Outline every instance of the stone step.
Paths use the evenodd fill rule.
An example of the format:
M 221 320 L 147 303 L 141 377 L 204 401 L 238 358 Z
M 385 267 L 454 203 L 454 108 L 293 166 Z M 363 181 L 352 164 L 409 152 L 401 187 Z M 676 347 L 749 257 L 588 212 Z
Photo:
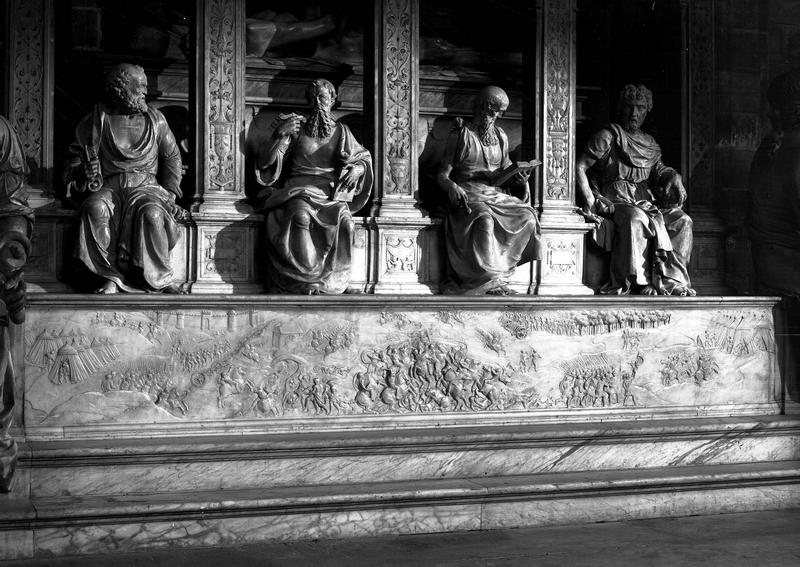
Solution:
M 31 497 L 128 495 L 195 491 L 264 489 L 374 482 L 400 482 L 624 469 L 640 469 L 793 460 L 800 454 L 800 416 L 754 416 L 742 417 L 557 424 L 356 431 L 135 439 L 29 441 L 20 462 L 20 484 L 27 483 Z
M 510 528 L 789 508 L 800 506 L 800 461 L 788 461 L 649 468 L 423 480 L 322 485 L 108 496 L 32 497 L 28 506 L 0 512 L 0 540 L 6 544 L 4 557 L 37 557 L 131 551 L 172 547 L 203 547 L 273 541 Z

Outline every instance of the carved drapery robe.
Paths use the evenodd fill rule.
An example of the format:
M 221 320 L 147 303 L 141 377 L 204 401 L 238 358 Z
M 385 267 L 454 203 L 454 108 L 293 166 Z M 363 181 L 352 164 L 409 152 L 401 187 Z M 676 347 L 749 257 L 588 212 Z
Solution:
M 284 149 L 279 149 L 277 158 L 272 166 L 255 172 L 260 183 L 270 188 L 265 202 L 268 270 L 269 286 L 272 291 L 305 294 L 312 292 L 323 293 L 343 293 L 350 282 L 351 251 L 353 243 L 354 225 L 351 212 L 357 212 L 367 202 L 373 182 L 372 160 L 368 150 L 359 144 L 348 127 L 341 123 L 337 123 L 332 136 L 319 151 L 310 154 L 302 151 L 305 134 L 301 135 Z M 353 202 L 333 201 L 330 195 L 345 165 L 363 166 L 364 175 L 359 179 Z M 308 229 L 314 251 L 312 258 L 303 258 L 297 251 L 295 239 L 307 237 L 298 233 Z
M 672 195 L 657 199 L 659 176 L 675 171 L 662 164 L 660 147 L 651 135 L 641 132 L 631 135 L 617 124 L 612 124 L 594 134 L 587 144 L 586 151 L 597 160 L 588 173 L 593 190 L 613 202 L 613 212 L 599 200 L 595 203 L 595 212 L 603 218 L 601 224 L 593 232 L 595 242 L 611 253 L 610 280 L 604 287 L 604 291 L 619 290 L 626 293 L 634 283 L 641 286 L 652 285 L 660 294 L 669 295 L 691 288 L 687 270 L 692 248 L 692 222 Z
M 100 161 L 103 183 L 97 191 L 89 192 L 81 207 L 81 216 L 74 256 L 92 272 L 115 283 L 123 290 L 133 291 L 142 287 L 149 290 L 160 290 L 172 283 L 173 273 L 170 263 L 170 253 L 178 241 L 179 231 L 174 217 L 176 209 L 175 198 L 179 196 L 182 167 L 179 149 L 162 113 L 149 107 L 144 116 L 144 126 L 138 140 L 129 147 L 119 142 L 108 114 L 99 106 L 76 127 L 76 141 L 70 148 L 71 156 L 66 174 L 67 181 L 75 187 L 85 183 L 80 157 L 83 146 L 95 147 Z
M 445 235 L 448 263 L 447 277 L 442 287 L 443 293 L 484 293 L 505 284 L 516 266 L 540 258 L 540 227 L 536 213 L 531 206 L 527 183 L 519 196 L 512 195 L 506 189 L 490 185 L 496 171 L 510 165 L 507 136 L 502 129 L 496 128 L 500 144 L 485 147 L 471 125 L 464 125 L 450 134 L 457 139 L 448 141 L 448 148 L 454 149 L 454 154 L 445 156 L 454 167 L 449 177 L 466 192 L 469 211 L 462 207 L 450 207 L 445 222 Z
M 24 151 L 13 127 L 4 117 L 0 116 L 0 226 L 0 261 L 5 269 L 9 259 L 21 269 L 24 262 L 17 253 L 9 255 L 10 247 L 21 246 L 21 250 L 28 250 L 30 245 L 29 239 L 33 214 L 27 203 L 27 196 L 24 180 L 28 172 Z M 0 296 L 0 368 L 0 492 L 5 492 L 10 490 L 17 457 L 17 443 L 8 435 L 13 417 L 15 401 L 14 396 L 14 366 L 11 356 L 10 343 L 7 329 L 10 316 L 6 307 L 6 293 L 14 281 L 9 281 L 9 275 L 16 280 L 18 276 L 6 273 L 4 268 Z M 16 230 L 9 230 L 12 226 Z

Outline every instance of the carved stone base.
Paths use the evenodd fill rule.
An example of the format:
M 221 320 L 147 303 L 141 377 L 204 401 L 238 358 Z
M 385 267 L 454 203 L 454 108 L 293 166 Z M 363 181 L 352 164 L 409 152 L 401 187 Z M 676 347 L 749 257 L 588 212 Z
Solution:
M 0 560 L 231 545 L 276 541 L 496 529 L 789 508 L 800 506 L 800 469 L 795 459 L 799 420 L 779 416 L 731 419 L 688 419 L 671 423 L 643 420 L 637 422 L 515 427 L 434 428 L 409 432 L 394 430 L 357 435 L 333 431 L 313 437 L 307 434 L 170 437 L 96 441 L 66 440 L 34 443 L 31 475 L 26 484 L 32 495 L 0 495 Z
M 797 419 L 784 416 L 773 316 L 776 298 L 509 297 L 375 296 L 103 296 L 42 294 L 31 297 L 24 343 L 24 434 L 18 440 L 27 448 L 19 495 L 0 495 L 0 545 L 1 558 L 131 551 L 177 545 L 184 547 L 314 537 L 431 532 L 605 520 L 725 512 L 800 505 Z
M 591 227 L 575 214 L 558 215 L 550 213 L 542 216 L 541 222 L 542 230 L 542 258 L 540 269 L 539 285 L 536 291 L 538 295 L 593 295 L 593 290 L 584 284 L 585 235 Z
M 438 293 L 445 263 L 445 259 L 441 234 L 441 221 L 427 218 L 401 218 L 373 217 L 371 227 L 377 247 L 377 271 L 375 275 L 374 294 L 422 294 L 426 295 Z
M 776 299 L 593 297 L 564 299 L 523 296 L 502 297 L 252 296 L 92 296 L 47 294 L 32 297 L 26 327 L 24 417 L 28 437 L 68 427 L 73 433 L 114 429 L 114 435 L 206 430 L 211 422 L 222 431 L 250 428 L 326 430 L 332 427 L 374 427 L 378 424 L 442 423 L 445 415 L 457 423 L 544 419 L 651 416 L 777 412 L 781 401 L 772 311 Z
M 191 293 L 202 294 L 231 293 L 241 294 L 262 293 L 266 287 L 257 268 L 258 262 L 257 242 L 261 234 L 264 220 L 262 215 L 242 213 L 215 213 L 194 213 L 193 218 L 196 225 L 197 256 L 196 263 L 197 268 L 196 279 L 191 288 Z

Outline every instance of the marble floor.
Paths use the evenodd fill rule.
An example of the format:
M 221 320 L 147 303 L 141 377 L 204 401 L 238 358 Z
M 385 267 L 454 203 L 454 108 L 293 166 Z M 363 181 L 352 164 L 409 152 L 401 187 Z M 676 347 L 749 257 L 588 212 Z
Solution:
M 242 567 L 246 566 L 303 567 L 385 566 L 398 567 L 425 566 L 457 567 L 490 566 L 563 566 L 570 567 L 625 566 L 648 567 L 652 566 L 711 567 L 765 566 L 776 567 L 800 565 L 800 509 L 592 524 L 584 525 L 443 534 L 266 544 L 227 548 L 161 551 L 157 552 L 33 560 L 0 564 L 33 567 L 123 567 L 146 566 L 193 567 Z

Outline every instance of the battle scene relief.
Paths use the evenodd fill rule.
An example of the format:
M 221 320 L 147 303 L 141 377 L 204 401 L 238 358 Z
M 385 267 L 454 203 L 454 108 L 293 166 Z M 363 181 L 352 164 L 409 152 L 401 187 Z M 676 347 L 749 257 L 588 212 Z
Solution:
M 511 308 L 505 310 L 355 309 L 271 309 L 240 306 L 236 309 L 169 309 L 145 311 L 79 311 L 59 309 L 35 310 L 27 327 L 25 365 L 25 419 L 29 427 L 108 423 L 161 423 L 210 420 L 315 418 L 319 417 L 492 412 L 578 412 L 639 408 L 671 408 L 775 403 L 773 317 L 768 309 L 735 310 L 583 309 L 536 310 Z

